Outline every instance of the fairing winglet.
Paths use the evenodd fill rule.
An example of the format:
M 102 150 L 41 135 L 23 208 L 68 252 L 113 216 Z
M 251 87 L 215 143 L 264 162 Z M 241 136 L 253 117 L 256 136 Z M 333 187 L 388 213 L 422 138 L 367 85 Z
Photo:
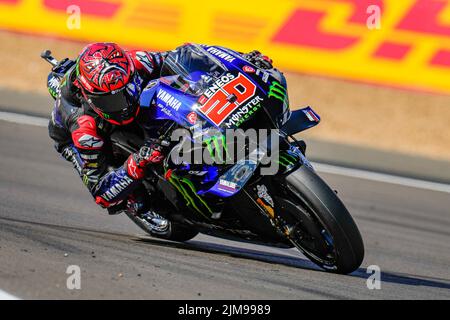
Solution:
M 300 132 L 315 126 L 320 123 L 320 117 L 312 108 L 308 106 L 308 107 L 298 110 L 292 111 L 291 115 L 288 121 L 283 125 L 282 130 L 288 135 L 293 135 Z

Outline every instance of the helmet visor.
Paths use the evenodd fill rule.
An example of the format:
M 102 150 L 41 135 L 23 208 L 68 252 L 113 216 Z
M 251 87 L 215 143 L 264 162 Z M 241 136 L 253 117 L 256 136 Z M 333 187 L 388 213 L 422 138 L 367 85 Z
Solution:
M 126 90 L 121 90 L 115 93 L 101 94 L 92 94 L 86 93 L 87 101 L 91 107 L 105 119 L 114 123 L 119 124 L 123 124 L 136 116 L 137 111 L 138 107 L 138 99 L 135 97 L 128 94 Z

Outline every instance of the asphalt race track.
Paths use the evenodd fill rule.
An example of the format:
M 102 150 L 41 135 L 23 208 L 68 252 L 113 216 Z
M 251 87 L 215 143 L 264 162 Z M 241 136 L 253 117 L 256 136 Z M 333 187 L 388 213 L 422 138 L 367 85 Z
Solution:
M 97 207 L 69 164 L 61 159 L 53 149 L 46 128 L 0 121 L 0 290 L 22 299 L 113 298 L 136 299 L 409 299 L 450 299 L 450 193 L 441 192 L 328 174 L 322 175 L 340 194 L 359 226 L 365 242 L 366 254 L 362 267 L 349 276 L 329 274 L 318 269 L 295 250 L 285 250 L 232 242 L 204 236 L 200 236 L 187 243 L 175 243 L 149 238 L 125 216 L 108 216 L 105 211 Z M 367 276 L 366 267 L 378 264 L 382 272 L 380 290 L 369 290 L 366 285 Z M 67 267 L 75 264 L 81 268 L 81 290 L 69 290 L 66 285 Z

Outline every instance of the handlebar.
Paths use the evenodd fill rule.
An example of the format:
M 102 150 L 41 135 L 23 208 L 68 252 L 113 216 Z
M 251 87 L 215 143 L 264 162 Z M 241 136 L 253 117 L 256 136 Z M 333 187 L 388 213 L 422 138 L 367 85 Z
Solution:
M 46 50 L 42 52 L 40 56 L 45 60 L 50 63 L 53 67 L 56 67 L 58 64 L 58 60 L 53 57 L 50 50 Z

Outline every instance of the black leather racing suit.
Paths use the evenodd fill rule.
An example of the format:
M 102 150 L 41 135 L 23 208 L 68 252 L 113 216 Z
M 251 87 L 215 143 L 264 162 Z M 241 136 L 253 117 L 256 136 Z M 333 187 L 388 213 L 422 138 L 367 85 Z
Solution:
M 80 89 L 75 85 L 76 77 L 76 71 L 73 65 L 66 73 L 61 81 L 59 91 L 48 127 L 50 136 L 55 142 L 55 148 L 67 160 L 71 162 L 97 203 L 104 207 L 109 207 L 121 203 L 136 187 L 140 181 L 128 173 L 126 164 L 115 168 L 111 168 L 113 160 L 109 137 L 115 126 L 102 118 L 90 108 L 81 96 Z M 137 81 L 140 85 L 138 89 L 140 94 L 149 81 L 159 77 L 161 66 L 166 53 L 158 53 L 142 51 L 128 51 L 135 66 Z M 145 126 L 149 117 L 149 109 L 141 109 L 137 117 L 129 126 Z

